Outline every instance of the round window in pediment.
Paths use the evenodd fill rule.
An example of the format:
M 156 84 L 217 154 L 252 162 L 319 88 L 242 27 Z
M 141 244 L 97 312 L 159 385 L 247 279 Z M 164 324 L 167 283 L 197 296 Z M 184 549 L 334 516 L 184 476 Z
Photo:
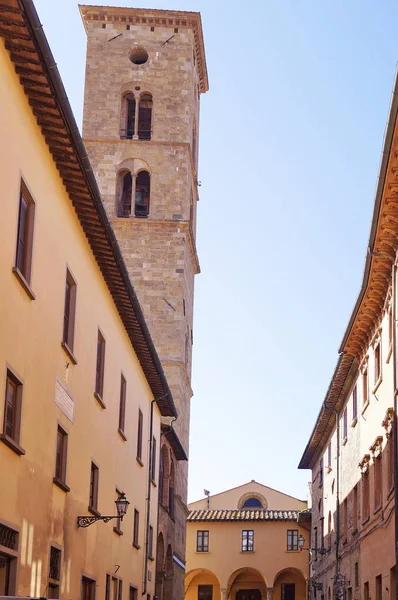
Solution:
M 257 498 L 253 497 L 246 499 L 242 507 L 243 508 L 262 508 L 262 504 L 260 500 Z

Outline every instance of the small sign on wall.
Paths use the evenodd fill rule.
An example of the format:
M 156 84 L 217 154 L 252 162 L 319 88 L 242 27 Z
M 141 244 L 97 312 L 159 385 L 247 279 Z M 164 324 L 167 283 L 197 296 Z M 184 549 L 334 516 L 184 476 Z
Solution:
M 58 378 L 56 378 L 55 391 L 55 396 L 54 400 L 57 405 L 72 423 L 74 419 L 74 400 L 61 382 Z

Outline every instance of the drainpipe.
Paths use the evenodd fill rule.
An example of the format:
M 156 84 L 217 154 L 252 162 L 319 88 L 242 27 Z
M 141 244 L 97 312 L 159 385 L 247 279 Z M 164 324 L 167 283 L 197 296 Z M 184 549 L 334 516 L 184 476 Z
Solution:
M 145 549 L 144 560 L 143 587 L 142 595 L 144 596 L 147 592 L 148 565 L 149 555 L 149 536 L 150 518 L 152 479 L 152 463 L 153 441 L 153 413 L 154 403 L 158 402 L 168 396 L 168 394 L 164 395 L 151 401 L 150 414 L 149 443 L 148 477 L 147 484 L 146 513 Z
M 336 549 L 335 553 L 336 563 L 336 575 L 340 574 L 339 573 L 339 556 L 340 534 L 340 425 L 339 412 L 334 410 L 336 419 L 337 446 L 336 469 Z

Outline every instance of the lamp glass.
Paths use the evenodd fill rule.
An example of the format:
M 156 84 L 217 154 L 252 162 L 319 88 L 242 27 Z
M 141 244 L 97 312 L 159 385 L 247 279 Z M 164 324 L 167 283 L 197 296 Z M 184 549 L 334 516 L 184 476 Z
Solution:
M 115 502 L 118 515 L 122 517 L 126 514 L 129 504 L 130 504 L 124 493 L 121 493 L 119 497 Z
M 304 547 L 305 539 L 301 534 L 298 539 L 298 544 L 300 548 L 303 548 Z

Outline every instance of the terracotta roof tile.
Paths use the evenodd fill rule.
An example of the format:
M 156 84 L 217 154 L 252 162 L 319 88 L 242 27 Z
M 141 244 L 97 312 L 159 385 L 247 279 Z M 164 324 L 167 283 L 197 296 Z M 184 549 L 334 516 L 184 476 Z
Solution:
M 298 516 L 300 511 L 288 510 L 273 510 L 255 509 L 257 510 L 222 509 L 214 510 L 210 509 L 202 510 L 191 510 L 187 518 L 187 521 L 268 521 L 297 521 Z

